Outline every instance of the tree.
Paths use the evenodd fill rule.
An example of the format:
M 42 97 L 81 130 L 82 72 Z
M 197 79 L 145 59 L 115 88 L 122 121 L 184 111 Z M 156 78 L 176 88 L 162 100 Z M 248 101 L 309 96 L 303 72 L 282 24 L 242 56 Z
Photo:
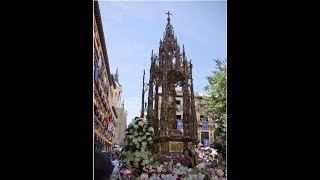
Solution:
M 214 74 L 206 77 L 209 84 L 204 88 L 208 94 L 203 97 L 200 103 L 205 109 L 205 112 L 214 120 L 215 124 L 214 143 L 213 148 L 217 150 L 218 156 L 217 160 L 216 165 L 225 170 L 226 161 L 225 163 L 226 157 L 226 129 L 227 127 L 226 120 L 227 122 L 226 115 L 226 60 L 214 59 L 216 66 L 216 70 L 211 72 Z

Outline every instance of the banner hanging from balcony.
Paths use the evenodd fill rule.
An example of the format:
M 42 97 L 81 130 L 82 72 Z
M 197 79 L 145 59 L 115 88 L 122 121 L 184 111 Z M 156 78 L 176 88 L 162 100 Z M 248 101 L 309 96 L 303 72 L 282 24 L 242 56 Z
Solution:
M 98 80 L 98 69 L 95 65 L 94 70 L 94 79 L 96 83 Z
M 202 120 L 202 128 L 207 130 L 208 128 L 208 122 L 206 120 Z
M 110 122 L 108 126 L 108 131 L 112 131 L 112 124 Z
M 210 143 L 209 139 L 203 139 L 204 148 L 205 147 L 210 147 Z
M 177 129 L 183 129 L 183 121 L 180 119 L 178 119 L 177 122 Z

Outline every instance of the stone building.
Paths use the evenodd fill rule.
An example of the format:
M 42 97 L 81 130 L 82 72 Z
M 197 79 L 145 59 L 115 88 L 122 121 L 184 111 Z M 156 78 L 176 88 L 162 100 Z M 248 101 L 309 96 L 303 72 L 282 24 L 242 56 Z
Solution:
M 115 82 L 117 86 L 115 90 L 114 91 L 114 96 L 113 100 L 118 117 L 116 121 L 115 136 L 114 145 L 118 145 L 121 147 L 125 146 L 124 145 L 125 134 L 125 130 L 127 126 L 127 112 L 124 107 L 124 102 L 122 98 L 122 96 L 123 90 L 121 85 L 119 82 L 119 78 L 118 67 L 114 76 Z
M 111 75 L 110 70 L 109 62 L 103 29 L 98 1 L 94 1 L 94 29 L 93 33 L 94 47 L 93 49 L 94 53 L 94 82 L 93 86 L 94 92 L 94 121 L 94 151 L 111 151 L 114 140 L 115 134 L 116 120 L 118 117 L 114 105 L 113 101 L 114 95 L 113 97 L 114 92 L 117 87 L 113 76 Z

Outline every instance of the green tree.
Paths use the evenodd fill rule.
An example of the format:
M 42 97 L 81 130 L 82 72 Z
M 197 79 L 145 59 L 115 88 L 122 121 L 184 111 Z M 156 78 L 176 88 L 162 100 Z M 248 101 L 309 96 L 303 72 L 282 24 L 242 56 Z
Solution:
M 212 75 L 206 77 L 209 84 L 204 88 L 208 94 L 203 97 L 200 103 L 205 108 L 205 112 L 213 119 L 215 123 L 214 142 L 213 148 L 215 149 L 220 156 L 217 157 L 218 161 L 214 163 L 221 168 L 225 170 L 226 160 L 226 131 L 227 125 L 226 120 L 227 122 L 226 115 L 226 71 L 227 73 L 226 64 L 226 59 L 223 60 L 219 59 L 214 59 L 216 66 L 216 70 L 212 71 Z

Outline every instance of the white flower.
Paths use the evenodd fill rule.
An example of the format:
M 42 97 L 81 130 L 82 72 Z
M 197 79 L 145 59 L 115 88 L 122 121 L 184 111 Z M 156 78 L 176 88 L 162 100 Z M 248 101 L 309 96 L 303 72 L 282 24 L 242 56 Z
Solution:
M 161 179 L 167 179 L 167 178 L 165 174 L 161 174 Z
M 143 122 L 141 121 L 139 121 L 138 124 L 139 126 L 143 126 Z
M 160 174 L 156 175 L 158 174 L 152 174 L 151 178 L 150 176 L 149 179 L 150 180 L 159 180 L 160 178 Z
M 128 131 L 131 133 L 133 133 L 133 130 L 131 129 Z
M 146 165 L 143 160 L 140 164 L 142 165 L 140 166 L 145 166 Z
M 145 140 L 147 138 L 145 134 L 143 137 L 142 135 L 142 140 Z
M 151 133 L 150 132 L 146 132 L 145 136 L 146 135 L 151 135 Z
M 140 142 L 142 141 L 142 139 L 139 135 L 139 137 L 137 137 L 137 141 Z
M 177 163 L 176 166 L 179 167 L 181 166 L 181 163 Z
M 131 139 L 134 137 L 133 135 L 129 135 L 128 138 Z
M 136 162 L 140 162 L 140 157 L 136 156 L 138 157 L 135 157 L 134 161 Z
M 139 132 L 139 135 L 142 136 L 143 134 L 143 132 Z
M 224 172 L 220 169 L 219 168 L 216 172 L 218 176 L 223 176 L 224 174 Z
M 203 180 L 205 177 L 205 175 L 199 172 L 198 174 L 198 178 L 201 180 Z
M 134 143 L 135 143 L 139 140 L 137 138 L 133 138 L 132 141 Z
M 137 149 L 134 153 L 134 156 L 139 156 L 140 158 L 141 154 Z M 130 153 L 130 155 L 131 155 L 131 154 Z
M 149 160 L 148 159 L 144 159 L 143 162 L 145 165 L 149 164 Z
M 145 152 L 142 156 L 143 159 L 148 159 L 148 155 L 145 154 Z
M 193 174 L 191 177 L 192 180 L 197 179 L 198 179 L 198 178 L 197 174 Z
M 142 146 L 140 150 L 143 154 L 145 151 L 145 147 Z
M 161 173 L 162 172 L 162 168 L 163 167 L 159 166 L 155 169 L 157 169 L 157 173 Z
M 136 148 L 139 149 L 140 145 L 138 144 L 136 144 Z
M 146 147 L 147 146 L 147 142 L 143 141 L 141 143 L 143 147 Z
M 205 166 L 205 164 L 203 163 L 199 163 L 197 166 L 198 168 L 203 169 Z
M 132 155 L 129 159 L 130 161 L 134 161 L 134 157 Z
M 153 127 L 149 127 L 148 130 L 150 132 L 154 132 L 154 131 Z
M 212 180 L 219 180 L 219 178 L 216 174 L 213 178 L 212 176 Z
M 137 137 L 138 136 L 138 132 L 136 131 L 134 131 L 134 137 Z
M 152 138 L 150 137 L 149 136 L 148 141 L 152 141 Z
M 148 174 L 144 173 L 142 173 L 140 177 L 141 179 L 142 180 L 147 180 L 148 178 Z
M 133 163 L 136 168 L 140 167 L 139 166 L 139 163 L 137 162 L 135 162 Z

